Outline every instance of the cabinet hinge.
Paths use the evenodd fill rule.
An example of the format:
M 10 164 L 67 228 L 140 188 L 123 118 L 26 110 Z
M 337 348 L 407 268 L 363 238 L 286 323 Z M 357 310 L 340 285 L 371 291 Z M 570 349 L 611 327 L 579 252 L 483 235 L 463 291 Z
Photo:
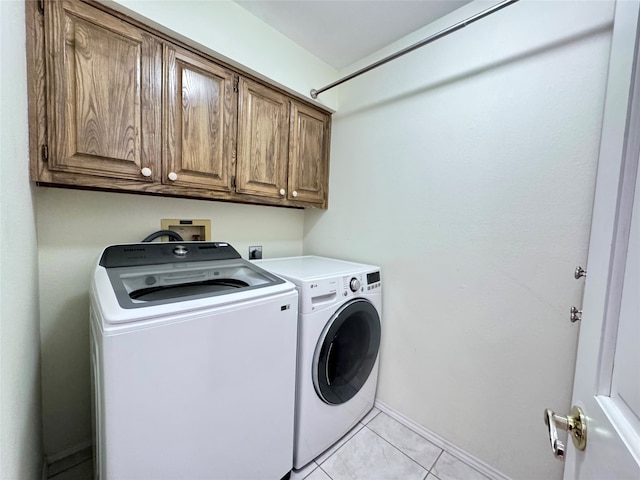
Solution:
M 42 161 L 47 162 L 48 160 L 48 145 L 44 144 L 41 148 L 41 157 Z
M 43 13 L 44 15 L 44 0 L 38 0 L 38 9 L 42 15 Z
M 233 87 L 234 92 L 238 92 L 239 77 L 235 77 Z
M 231 178 L 231 185 L 232 189 L 236 190 L 236 178 L 237 177 L 233 176 Z

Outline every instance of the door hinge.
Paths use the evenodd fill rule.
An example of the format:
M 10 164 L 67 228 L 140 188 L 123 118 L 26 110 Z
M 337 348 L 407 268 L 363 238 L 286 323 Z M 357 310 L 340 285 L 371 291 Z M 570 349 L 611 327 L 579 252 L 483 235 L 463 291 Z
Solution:
M 41 148 L 41 157 L 42 161 L 47 162 L 48 160 L 48 145 L 44 144 Z
M 43 13 L 44 15 L 44 0 L 38 0 L 38 9 L 42 15 Z
M 236 178 L 237 177 L 233 176 L 231 178 L 231 185 L 232 189 L 236 190 Z

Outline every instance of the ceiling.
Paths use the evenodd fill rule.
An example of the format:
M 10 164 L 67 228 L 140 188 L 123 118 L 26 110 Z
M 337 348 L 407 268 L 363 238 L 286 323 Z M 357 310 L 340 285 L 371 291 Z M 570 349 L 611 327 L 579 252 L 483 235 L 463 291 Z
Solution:
M 235 0 L 238 4 L 284 35 L 334 68 L 341 69 L 371 54 L 410 33 L 432 22 L 470 2 L 472 0 Z

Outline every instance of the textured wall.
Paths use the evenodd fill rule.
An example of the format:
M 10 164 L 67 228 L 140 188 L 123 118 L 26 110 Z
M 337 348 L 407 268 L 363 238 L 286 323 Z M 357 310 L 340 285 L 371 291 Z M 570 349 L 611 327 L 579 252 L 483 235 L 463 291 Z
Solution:
M 307 98 L 311 89 L 336 80 L 335 70 L 248 12 L 233 1 L 165 0 L 100 0 L 105 4 L 124 11 L 134 17 L 142 19 L 145 23 L 154 25 L 162 30 L 169 29 L 173 35 L 209 49 L 209 53 L 278 84 Z M 316 101 L 334 110 L 337 106 L 337 92 L 328 92 Z
M 304 252 L 381 264 L 384 278 L 383 329 L 378 397 L 383 402 L 515 479 L 561 478 L 562 464 L 551 456 L 542 415 L 543 408 L 569 409 L 578 327 L 567 320 L 570 305 L 581 305 L 582 283 L 573 279 L 572 270 L 586 258 L 614 5 L 609 2 L 521 2 L 340 87 L 340 108 L 334 117 L 329 212 L 306 212 Z M 486 2 L 475 2 L 382 52 L 387 54 L 489 6 Z
M 42 456 L 40 362 L 38 304 L 38 276 L 35 218 L 28 173 L 27 107 L 24 3 L 20 1 L 1 1 L 0 6 L 0 124 L 0 405 L 0 479 L 35 479 L 41 476 Z

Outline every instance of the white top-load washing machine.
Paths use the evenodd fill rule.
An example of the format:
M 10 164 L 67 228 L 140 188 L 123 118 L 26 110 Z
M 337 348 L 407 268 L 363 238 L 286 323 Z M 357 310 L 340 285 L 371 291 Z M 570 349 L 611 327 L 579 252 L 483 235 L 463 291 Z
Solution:
M 381 330 L 381 271 L 379 267 L 314 256 L 303 256 L 259 261 L 255 262 L 263 268 L 293 282 L 299 293 L 299 328 L 294 455 L 294 469 L 300 469 L 334 444 L 371 410 L 374 404 L 377 382 L 378 358 Z
M 222 479 L 279 479 L 290 475 L 292 464 L 297 326 L 297 293 L 293 285 L 243 259 L 229 244 L 216 242 L 186 242 L 182 243 L 148 243 L 112 246 L 105 249 L 96 267 L 91 288 L 91 350 L 94 391 L 94 420 L 96 440 L 96 477 L 103 480 Z

